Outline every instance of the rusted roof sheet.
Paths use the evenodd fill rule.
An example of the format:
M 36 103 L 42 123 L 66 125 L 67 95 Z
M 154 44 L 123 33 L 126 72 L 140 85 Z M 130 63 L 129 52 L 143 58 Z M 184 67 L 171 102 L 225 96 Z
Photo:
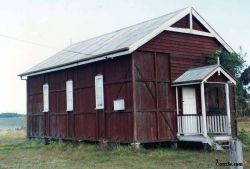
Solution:
M 59 52 L 35 66 L 20 75 L 26 75 L 35 72 L 61 66 L 79 61 L 86 60 L 105 55 L 106 56 L 112 53 L 116 53 L 117 55 L 126 53 L 123 51 L 127 51 L 127 54 L 133 52 L 128 50 L 130 50 L 130 46 L 147 35 L 149 34 L 171 18 L 178 14 L 182 11 L 186 9 L 179 10 L 160 17 L 131 26 L 126 28 L 122 29 L 109 33 L 74 44 Z
M 200 82 L 206 78 L 209 74 L 219 67 L 221 66 L 219 65 L 210 65 L 206 66 L 200 67 L 190 69 L 185 72 L 174 81 L 173 84 L 188 83 L 196 82 Z

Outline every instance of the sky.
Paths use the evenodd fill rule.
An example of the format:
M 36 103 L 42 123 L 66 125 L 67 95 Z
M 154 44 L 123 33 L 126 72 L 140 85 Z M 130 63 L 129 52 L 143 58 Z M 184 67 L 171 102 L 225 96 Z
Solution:
M 16 75 L 21 73 L 69 45 L 92 37 L 106 33 L 163 15 L 186 7 L 193 6 L 201 15 L 223 38 L 237 53 L 241 45 L 245 52 L 250 53 L 250 24 L 249 20 L 250 16 L 250 1 L 246 0 L 186 0 L 87 0 L 37 0 L 33 1 L 29 0 L 0 0 L 0 67 L 1 79 L 0 88 L 1 92 L 0 103 L 0 112 L 13 112 L 26 113 L 26 82 Z M 35 45 L 21 41 L 21 40 L 34 42 L 45 46 Z M 245 59 L 250 64 L 249 54 Z M 11 37 L 19 40 L 12 40 L 5 37 Z

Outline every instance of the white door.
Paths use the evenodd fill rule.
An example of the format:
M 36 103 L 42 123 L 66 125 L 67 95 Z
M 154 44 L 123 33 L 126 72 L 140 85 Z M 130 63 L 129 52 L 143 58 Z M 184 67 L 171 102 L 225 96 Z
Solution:
M 183 118 L 182 122 L 183 130 L 185 134 L 196 134 L 197 132 L 197 124 L 198 116 L 196 116 L 197 112 L 196 103 L 196 95 L 195 88 L 191 87 L 183 87 L 182 90 L 183 108 Z M 185 116 L 186 115 L 188 116 Z
M 196 103 L 196 95 L 195 88 L 191 87 L 184 87 L 182 88 L 183 104 L 183 114 L 197 114 Z

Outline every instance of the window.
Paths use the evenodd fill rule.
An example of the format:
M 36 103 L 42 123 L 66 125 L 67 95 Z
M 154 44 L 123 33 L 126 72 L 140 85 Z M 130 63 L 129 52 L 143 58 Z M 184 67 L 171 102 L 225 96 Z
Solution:
M 73 82 L 74 81 L 70 80 L 66 82 L 66 95 L 67 107 L 67 111 L 73 111 Z
M 103 84 L 103 75 L 99 75 L 95 76 L 95 88 L 96 104 L 96 109 L 103 109 L 104 107 L 104 99 Z
M 44 84 L 43 87 L 43 112 L 48 112 L 49 110 L 49 88 L 48 84 Z

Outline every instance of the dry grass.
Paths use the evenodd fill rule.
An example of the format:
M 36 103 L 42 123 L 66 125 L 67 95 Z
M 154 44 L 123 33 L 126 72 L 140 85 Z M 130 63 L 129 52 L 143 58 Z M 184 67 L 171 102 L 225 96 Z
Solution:
M 107 150 L 100 149 L 97 145 L 91 144 L 83 144 L 62 143 L 52 142 L 48 145 L 43 145 L 40 140 L 35 140 L 29 141 L 25 139 L 25 131 L 18 131 L 16 132 L 0 133 L 0 169 L 14 168 L 23 169 L 29 168 L 36 169 L 60 169 L 64 168 L 71 169 L 85 169 L 98 168 L 102 169 L 106 168 L 111 169 L 136 168 L 140 169 L 148 168 L 153 169 L 174 168 L 187 169 L 200 168 L 205 169 L 207 168 L 212 169 L 219 168 L 215 163 L 216 159 L 222 162 L 228 162 L 228 152 L 213 152 L 205 153 L 201 150 L 175 150 L 168 148 L 141 149 L 140 151 L 136 151 L 127 146 L 117 146 Z M 239 123 L 240 128 L 245 128 L 248 132 L 250 128 L 250 119 Z M 250 151 L 248 148 L 244 153 L 245 160 L 247 160 L 250 164 Z M 220 167 L 225 168 L 227 167 Z
M 243 128 L 245 130 L 249 137 L 250 137 L 250 117 L 242 117 L 238 119 L 238 129 L 240 132 Z

